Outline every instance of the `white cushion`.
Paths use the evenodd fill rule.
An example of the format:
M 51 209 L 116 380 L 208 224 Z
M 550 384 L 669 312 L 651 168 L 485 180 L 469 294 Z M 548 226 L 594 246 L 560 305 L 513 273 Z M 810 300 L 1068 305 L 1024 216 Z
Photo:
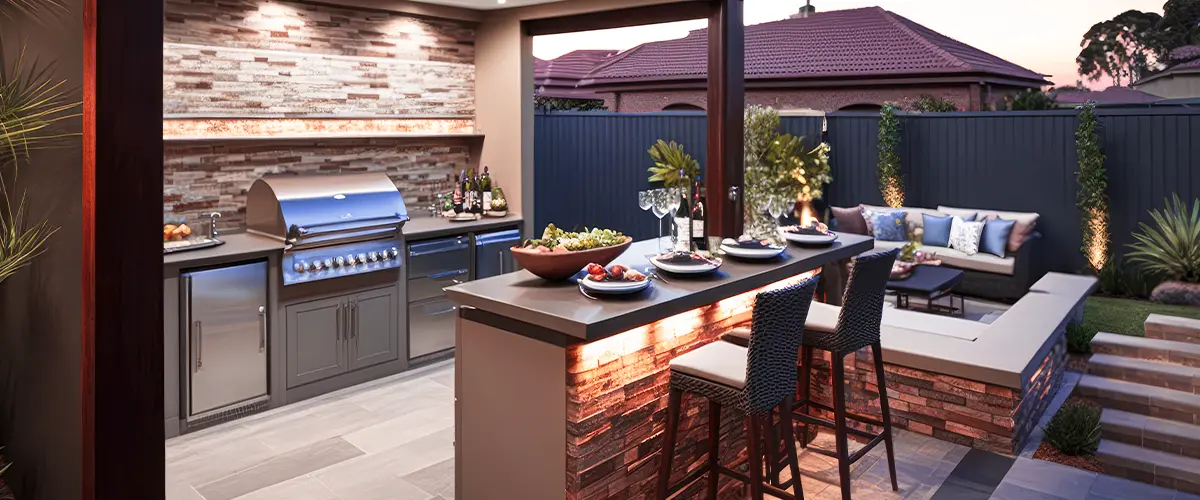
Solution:
M 949 242 L 952 249 L 958 250 L 968 255 L 973 255 L 978 252 L 980 240 L 985 223 L 983 222 L 966 222 L 960 215 L 953 218 Z
M 999 257 L 991 254 L 979 253 L 972 255 L 947 247 L 929 246 L 921 246 L 917 249 L 926 254 L 933 255 L 935 259 L 941 260 L 943 264 L 956 268 L 997 274 L 1010 275 L 1015 274 L 1015 256 Z M 875 240 L 874 245 L 875 251 L 883 251 L 902 247 L 906 242 L 892 242 Z
M 835 332 L 838 321 L 840 313 L 840 307 L 814 301 L 811 305 L 805 325 L 805 329 L 824 332 Z
M 747 349 L 728 342 L 718 342 L 705 345 L 675 358 L 670 361 L 670 369 L 698 378 L 718 383 L 737 389 L 744 389 L 747 366 Z

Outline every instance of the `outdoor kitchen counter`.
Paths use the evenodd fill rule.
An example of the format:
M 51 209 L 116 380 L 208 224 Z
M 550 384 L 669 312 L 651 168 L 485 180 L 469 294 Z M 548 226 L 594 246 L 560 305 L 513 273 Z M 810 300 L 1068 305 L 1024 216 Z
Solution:
M 461 305 L 457 322 L 455 363 L 456 495 L 460 498 L 494 498 L 498 492 L 520 499 L 651 498 L 658 445 L 663 426 L 670 361 L 679 355 L 719 339 L 721 334 L 750 321 L 755 295 L 765 287 L 797 282 L 823 265 L 872 250 L 872 239 L 844 233 L 832 247 L 789 247 L 782 257 L 770 261 L 746 262 L 728 258 L 717 272 L 695 277 L 667 276 L 668 282 L 655 280 L 649 290 L 633 296 L 594 300 L 584 297 L 573 282 L 546 282 L 525 270 L 446 288 L 447 297 Z M 649 264 L 646 256 L 658 252 L 656 241 L 636 242 L 614 262 L 641 269 Z M 685 433 L 679 451 L 698 453 L 697 433 Z M 698 457 L 690 454 L 675 461 L 680 471 Z M 732 423 L 735 412 L 725 412 Z
M 403 228 L 403 232 L 407 240 L 414 240 L 470 233 L 476 233 L 503 228 L 511 228 L 519 225 L 523 220 L 521 216 L 511 213 L 504 217 L 484 217 L 478 221 L 452 222 L 445 218 L 433 217 L 426 215 L 411 215 L 411 220 L 407 222 Z
M 526 270 L 446 288 L 447 296 L 459 304 L 506 320 L 536 325 L 536 329 L 522 328 L 519 334 L 536 335 L 545 340 L 565 345 L 593 341 L 724 300 L 821 267 L 825 264 L 841 260 L 872 250 L 874 241 L 868 237 L 842 233 L 833 245 L 824 247 L 801 247 L 791 244 L 779 259 L 764 262 L 742 261 L 727 256 L 717 272 L 692 277 L 665 275 L 669 282 L 656 280 L 648 291 L 635 296 L 594 301 L 582 295 L 574 281 L 547 281 L 537 277 Z M 648 257 L 658 252 L 656 240 L 636 242 L 612 263 L 643 270 L 649 266 Z M 558 332 L 563 339 L 545 338 L 551 332 Z M 469 309 L 464 314 L 479 314 Z
M 225 234 L 219 237 L 225 244 L 205 249 L 177 252 L 163 255 L 164 266 L 174 268 L 197 267 L 223 263 L 250 260 L 266 256 L 273 253 L 282 251 L 283 243 L 275 239 L 250 233 Z

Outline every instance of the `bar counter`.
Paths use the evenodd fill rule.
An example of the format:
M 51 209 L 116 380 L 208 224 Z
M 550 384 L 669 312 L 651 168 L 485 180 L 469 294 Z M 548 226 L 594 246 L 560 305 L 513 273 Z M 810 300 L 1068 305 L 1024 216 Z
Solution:
M 718 338 L 723 332 L 749 322 L 754 297 L 761 289 L 793 283 L 826 265 L 873 249 L 871 238 L 843 233 L 831 247 L 791 247 L 780 257 L 769 261 L 740 261 L 727 256 L 717 272 L 694 277 L 666 275 L 668 282 L 655 280 L 650 289 L 635 296 L 594 300 L 581 295 L 575 282 L 548 282 L 523 271 L 447 288 L 446 295 L 460 305 L 456 343 L 456 492 L 463 499 L 500 498 L 543 499 L 643 498 L 651 496 L 666 405 L 669 360 Z M 704 415 L 688 404 L 681 424 L 675 474 L 682 476 L 690 463 L 703 454 L 697 445 L 706 424 Z M 647 256 L 657 253 L 656 240 L 636 242 L 614 262 L 642 270 L 649 265 Z M 723 445 L 734 458 L 740 425 L 734 425 L 734 412 L 726 412 L 729 421 L 722 425 Z

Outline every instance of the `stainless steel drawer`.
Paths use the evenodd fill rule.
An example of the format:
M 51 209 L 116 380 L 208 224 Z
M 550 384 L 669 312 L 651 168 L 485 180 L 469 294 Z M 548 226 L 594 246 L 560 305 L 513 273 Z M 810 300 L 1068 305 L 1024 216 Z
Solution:
M 461 236 L 413 243 L 408 245 L 408 279 L 413 280 L 434 276 L 438 276 L 464 269 L 470 269 L 470 243 L 466 236 Z
M 455 347 L 455 330 L 457 306 L 452 302 L 442 297 L 409 304 L 409 333 L 408 338 L 410 359 L 446 350 Z
M 466 282 L 469 278 L 469 269 L 465 268 L 447 271 L 425 277 L 408 280 L 408 299 L 410 303 L 437 297 L 443 297 L 443 288 Z

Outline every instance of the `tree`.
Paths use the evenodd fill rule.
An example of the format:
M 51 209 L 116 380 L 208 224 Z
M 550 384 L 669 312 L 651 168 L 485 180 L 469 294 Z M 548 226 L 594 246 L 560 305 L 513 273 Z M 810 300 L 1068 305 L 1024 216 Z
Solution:
M 1110 77 L 1118 86 L 1136 81 L 1153 69 L 1164 49 L 1158 27 L 1163 18 L 1158 13 L 1129 10 L 1109 20 L 1095 24 L 1084 35 L 1081 44 L 1082 49 L 1077 59 L 1080 74 L 1093 82 L 1104 76 Z
M 1171 50 L 1185 45 L 1200 44 L 1200 0 L 1169 0 L 1164 6 L 1164 14 L 1155 28 L 1154 44 L 1160 55 L 1167 55 Z
M 1007 109 L 1014 111 L 1023 111 L 1046 110 L 1054 109 L 1055 105 L 1054 99 L 1048 94 L 1037 89 L 1027 89 L 1012 97 L 1006 98 L 1005 103 Z

